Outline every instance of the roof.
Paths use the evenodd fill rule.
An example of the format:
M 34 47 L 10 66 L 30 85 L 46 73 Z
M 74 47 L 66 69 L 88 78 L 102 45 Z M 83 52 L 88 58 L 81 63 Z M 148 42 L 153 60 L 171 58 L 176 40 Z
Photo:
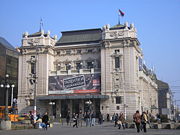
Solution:
M 159 90 L 164 90 L 169 91 L 169 87 L 168 83 L 164 82 L 160 80 L 157 80 L 157 82 Z
M 120 29 L 124 29 L 125 27 L 125 25 L 119 24 L 116 25 L 110 28 L 110 30 Z
M 2 37 L 0 37 L 0 45 L 4 46 L 6 48 L 11 50 L 15 50 L 15 49 L 7 40 Z
M 37 37 L 41 36 L 42 31 L 41 33 L 40 31 L 29 35 L 27 36 L 29 37 Z M 45 38 L 47 35 L 48 34 L 44 34 Z
M 67 45 L 79 43 L 93 43 L 101 41 L 102 37 L 102 30 L 99 28 L 95 29 L 90 29 L 82 30 L 70 31 L 66 31 L 62 32 L 62 35 L 58 42 L 57 41 L 56 46 L 63 45 Z
M 42 100 L 49 100 L 64 99 L 107 99 L 110 97 L 106 95 L 94 94 L 65 94 L 63 95 L 53 95 L 41 96 L 37 97 L 37 99 Z

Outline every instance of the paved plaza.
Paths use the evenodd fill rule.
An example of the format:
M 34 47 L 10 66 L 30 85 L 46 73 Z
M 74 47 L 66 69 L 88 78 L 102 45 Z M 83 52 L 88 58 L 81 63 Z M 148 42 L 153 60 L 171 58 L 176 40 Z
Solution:
M 180 130 L 159 129 L 148 129 L 147 133 L 143 133 L 143 132 L 138 133 L 137 134 L 136 129 L 124 129 L 126 130 L 120 129 L 120 130 L 115 127 L 114 127 L 112 123 L 106 123 L 106 124 L 94 126 L 95 127 L 85 127 L 85 126 L 77 128 L 73 128 L 72 126 L 68 126 L 59 124 L 54 124 L 54 126 L 53 127 L 48 129 L 47 131 L 42 129 L 34 129 L 18 130 L 4 131 L 0 130 L 0 135 L 145 135 L 143 134 L 150 135 L 178 135 L 180 134 Z

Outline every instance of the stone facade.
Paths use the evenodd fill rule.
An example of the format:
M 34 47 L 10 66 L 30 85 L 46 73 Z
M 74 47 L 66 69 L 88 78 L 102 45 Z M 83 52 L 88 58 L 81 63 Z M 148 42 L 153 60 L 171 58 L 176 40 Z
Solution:
M 172 98 L 172 93 L 170 89 L 168 84 L 167 83 L 160 80 L 157 80 L 158 90 L 158 103 L 159 113 L 161 116 L 171 120 L 175 120 L 174 114 L 174 110 Z
M 115 113 L 124 112 L 128 119 L 132 119 L 132 116 L 136 110 L 145 111 L 149 111 L 154 115 L 159 112 L 156 108 L 158 107 L 157 94 L 157 85 L 155 81 L 155 74 L 142 63 L 143 56 L 139 41 L 138 41 L 135 28 L 133 24 L 129 26 L 127 22 L 123 25 L 117 25 L 113 27 L 106 25 L 101 29 L 96 29 L 62 32 L 62 36 L 58 42 L 56 35 L 53 39 L 49 32 L 45 33 L 42 31 L 30 35 L 26 32 L 23 36 L 22 43 L 22 47 L 20 47 L 21 55 L 19 59 L 19 84 L 18 106 L 20 112 L 26 107 L 30 105 L 30 102 L 33 98 L 34 86 L 29 83 L 29 78 L 31 78 L 32 67 L 32 63 L 28 62 L 35 57 L 36 65 L 37 86 L 35 84 L 37 97 L 40 97 L 38 101 L 38 109 L 42 112 L 51 108 L 55 110 L 54 115 L 59 116 L 64 108 L 62 108 L 62 104 L 68 104 L 67 106 L 70 112 L 75 112 L 73 106 L 77 106 L 76 102 L 78 102 L 78 108 L 81 108 L 83 112 L 88 98 L 92 100 L 92 107 L 94 111 L 98 110 L 105 116 L 108 112 L 111 116 Z M 50 91 L 50 77 L 61 78 L 64 76 L 83 76 L 90 75 L 94 76 L 99 73 L 101 77 L 100 93 L 99 91 L 81 91 L 77 94 L 77 90 L 73 88 L 68 90 L 58 91 Z M 67 97 L 68 96 L 74 94 L 74 92 L 78 99 Z M 56 104 L 53 106 L 49 106 L 48 102 L 52 101 Z M 82 93 L 84 97 L 89 96 L 87 99 L 81 97 Z M 66 101 L 62 98 L 66 95 Z M 103 99 L 103 95 L 109 97 Z M 93 87 L 96 82 L 93 82 Z M 61 83 L 59 79 L 59 83 Z

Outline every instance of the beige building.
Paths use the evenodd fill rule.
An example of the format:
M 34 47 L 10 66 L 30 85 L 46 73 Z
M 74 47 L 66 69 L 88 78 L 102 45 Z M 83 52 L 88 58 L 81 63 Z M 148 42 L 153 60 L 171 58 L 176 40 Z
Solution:
M 65 117 L 68 111 L 71 113 L 75 113 L 93 111 L 98 115 L 101 112 L 105 117 L 108 112 L 111 116 L 115 113 L 124 112 L 128 119 L 132 119 L 132 116 L 136 110 L 145 111 L 149 111 L 154 115 L 158 113 L 157 88 L 155 74 L 143 64 L 143 54 L 137 37 L 136 30 L 133 24 L 126 23 L 123 25 L 117 25 L 113 27 L 106 25 L 101 29 L 91 29 L 72 31 L 68 31 L 62 32 L 61 38 L 57 41 L 57 36 L 51 37 L 49 31 L 46 33 L 42 30 L 36 33 L 29 35 L 27 32 L 23 34 L 22 45 L 19 49 L 20 49 L 21 54 L 19 58 L 19 74 L 18 107 L 20 113 L 27 112 L 33 109 L 33 100 L 35 96 L 37 100 L 37 113 L 42 113 L 47 111 L 52 115 Z

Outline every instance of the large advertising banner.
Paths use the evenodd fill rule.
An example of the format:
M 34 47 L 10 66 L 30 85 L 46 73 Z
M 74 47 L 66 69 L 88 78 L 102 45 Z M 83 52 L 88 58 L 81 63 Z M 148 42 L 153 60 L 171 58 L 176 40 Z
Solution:
M 101 80 L 100 73 L 95 73 L 97 74 L 87 74 L 71 75 L 67 75 L 53 76 L 49 76 L 49 94 L 59 94 L 76 93 L 99 93 L 101 88 L 100 81 Z

